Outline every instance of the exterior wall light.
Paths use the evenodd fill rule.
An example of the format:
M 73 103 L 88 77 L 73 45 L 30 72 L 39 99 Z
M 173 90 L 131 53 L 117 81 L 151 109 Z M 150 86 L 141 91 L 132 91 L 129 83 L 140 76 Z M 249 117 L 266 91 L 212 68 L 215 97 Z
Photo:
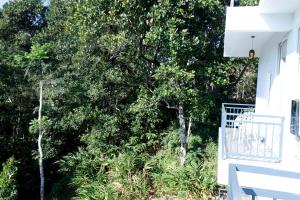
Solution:
M 255 52 L 252 48 L 249 52 L 249 58 L 250 60 L 254 59 L 255 55 Z
M 253 43 L 255 36 L 251 36 L 252 40 L 252 48 L 249 52 L 249 59 L 252 60 L 255 58 L 255 51 L 253 47 Z

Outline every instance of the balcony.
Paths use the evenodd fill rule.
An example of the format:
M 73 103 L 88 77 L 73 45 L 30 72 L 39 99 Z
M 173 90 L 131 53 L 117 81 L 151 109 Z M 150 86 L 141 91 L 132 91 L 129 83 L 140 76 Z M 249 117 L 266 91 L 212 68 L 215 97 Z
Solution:
M 255 113 L 255 106 L 247 104 L 234 104 L 224 103 L 222 106 L 222 122 L 221 127 L 222 147 L 222 159 L 239 159 L 274 162 L 280 162 L 282 158 L 282 146 L 283 128 L 284 118 L 279 116 L 263 115 L 259 115 Z
M 261 3 L 260 6 L 227 7 L 226 16 L 225 36 L 224 43 L 224 57 L 248 57 L 248 53 L 250 49 L 254 48 L 256 52 L 256 57 L 260 57 L 264 54 L 265 44 L 272 38 L 283 37 L 287 33 L 292 30 L 293 26 L 294 17 L 293 12 L 263 12 L 264 6 L 262 6 L 266 3 Z M 254 45 L 252 48 L 252 41 L 251 36 L 255 36 Z M 277 0 L 274 4 L 273 0 L 267 1 L 276 6 Z M 234 5 L 234 0 L 232 0 L 230 5 Z M 287 0 L 278 0 L 278 1 L 282 2 Z

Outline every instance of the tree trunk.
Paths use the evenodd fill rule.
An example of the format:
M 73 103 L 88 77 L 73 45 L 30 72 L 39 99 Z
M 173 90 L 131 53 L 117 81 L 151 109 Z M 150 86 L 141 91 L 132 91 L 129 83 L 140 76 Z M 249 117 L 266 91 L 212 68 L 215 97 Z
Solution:
M 180 133 L 181 147 L 180 164 L 183 165 L 184 165 L 186 159 L 187 149 L 187 138 L 188 138 L 187 134 L 185 121 L 184 110 L 182 105 L 179 105 L 178 109 L 178 113 L 180 129 Z
M 187 136 L 189 137 L 191 133 L 192 119 L 192 118 L 190 115 L 188 127 Z
M 40 91 L 39 108 L 38 116 L 39 126 L 39 132 L 38 143 L 39 161 L 40 179 L 40 200 L 44 200 L 44 177 L 43 160 L 43 156 L 42 143 L 42 139 L 44 131 L 42 127 L 42 109 L 43 91 L 43 81 L 40 81 Z

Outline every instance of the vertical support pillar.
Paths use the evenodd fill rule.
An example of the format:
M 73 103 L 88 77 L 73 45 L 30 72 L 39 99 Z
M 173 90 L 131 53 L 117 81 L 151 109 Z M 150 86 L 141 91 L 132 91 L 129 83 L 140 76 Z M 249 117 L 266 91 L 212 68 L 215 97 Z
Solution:
M 222 106 L 222 110 L 221 125 L 221 129 L 222 145 L 222 159 L 226 159 L 227 155 L 227 153 L 225 149 L 226 138 L 225 134 L 226 120 L 227 116 L 226 115 L 225 105 L 223 102 Z
M 281 120 L 280 136 L 280 140 L 279 153 L 279 159 L 281 162 L 282 158 L 283 146 L 283 141 L 284 127 L 285 120 L 283 116 Z
M 240 186 L 239 186 L 237 174 L 237 167 L 233 164 L 229 164 L 228 182 L 227 190 L 228 194 L 228 200 L 241 200 L 242 195 Z

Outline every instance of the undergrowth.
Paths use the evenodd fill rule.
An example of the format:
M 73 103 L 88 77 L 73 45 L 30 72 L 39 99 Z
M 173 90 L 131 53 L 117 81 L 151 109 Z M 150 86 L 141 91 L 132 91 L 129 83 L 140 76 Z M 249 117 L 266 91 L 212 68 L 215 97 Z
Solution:
M 185 166 L 180 166 L 178 157 L 179 151 L 178 145 L 179 141 L 177 130 L 167 133 L 163 140 L 161 141 L 162 147 L 155 155 L 150 155 L 146 153 L 136 153 L 132 151 L 122 152 L 112 157 L 108 157 L 96 155 L 81 148 L 77 154 L 67 156 L 64 160 L 60 161 L 61 171 L 67 176 L 71 177 L 67 185 L 71 186 L 76 188 L 76 194 L 72 199 L 80 200 L 85 199 L 97 200 L 102 199 L 108 200 L 119 199 L 125 200 L 157 198 L 172 199 L 207 199 L 207 197 L 215 192 L 216 186 L 216 161 L 217 147 L 214 141 L 210 139 L 204 140 L 198 135 L 191 135 L 189 138 L 189 150 L 186 161 Z M 63 199 L 58 197 L 65 194 L 61 193 L 58 195 L 52 195 L 50 199 Z M 55 194 L 54 190 L 51 194 Z

